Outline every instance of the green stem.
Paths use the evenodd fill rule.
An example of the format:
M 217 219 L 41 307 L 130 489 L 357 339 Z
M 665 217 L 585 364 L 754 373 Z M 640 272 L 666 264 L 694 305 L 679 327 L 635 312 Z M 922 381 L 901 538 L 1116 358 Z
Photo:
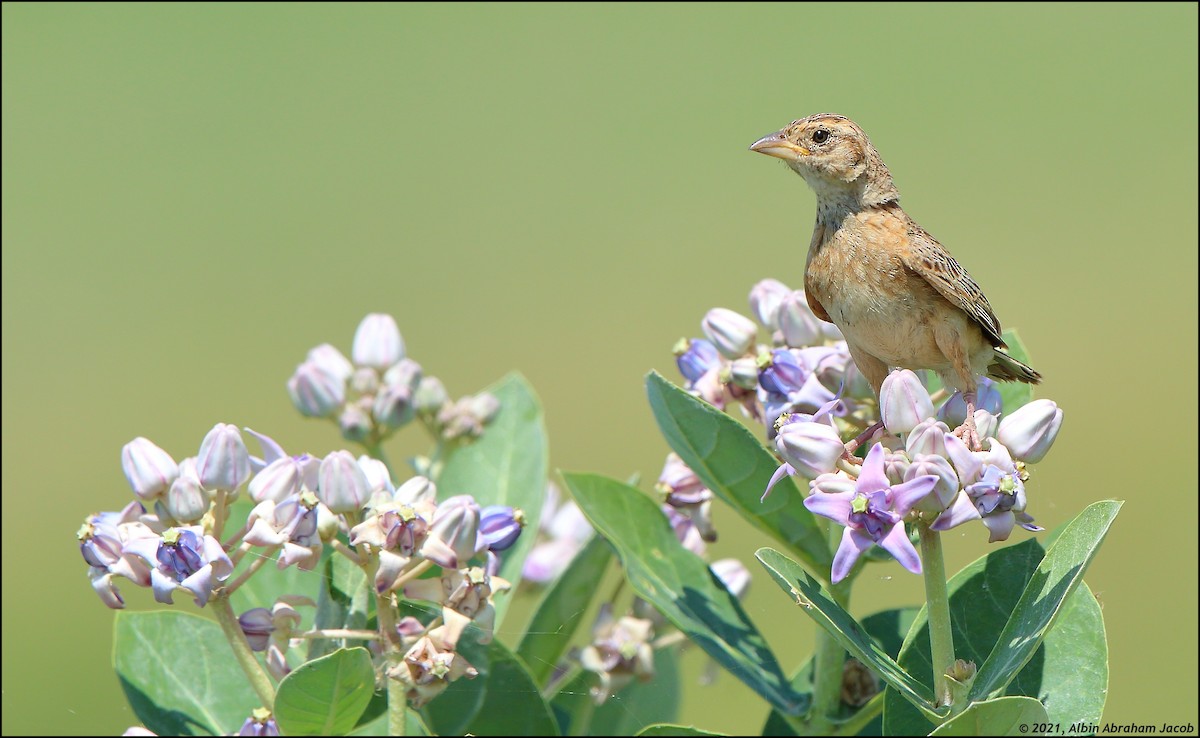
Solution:
M 210 601 L 218 621 L 230 644 L 236 660 L 265 708 L 269 710 L 274 710 L 275 690 L 270 678 L 257 660 L 239 624 L 229 601 L 224 595 L 218 595 Z
M 584 736 L 588 735 L 596 705 L 594 700 L 590 693 L 585 696 L 585 702 L 575 715 L 571 723 L 568 735 L 573 736 Z
M 273 561 L 272 557 L 279 547 L 277 546 L 272 546 L 263 551 L 257 558 L 255 558 L 241 574 L 225 587 L 224 596 L 227 597 L 239 588 L 263 566 L 269 561 Z
M 920 537 L 921 554 L 926 593 L 932 664 L 934 679 L 935 704 L 939 706 L 949 704 L 951 700 L 946 675 L 954 662 L 954 651 L 945 568 L 939 533 L 931 530 L 925 523 L 917 523 Z
M 817 630 L 814 657 L 813 688 L 813 701 L 806 720 L 806 735 L 825 735 L 833 729 L 835 716 L 840 708 L 846 652 L 833 634 L 822 628 Z M 829 590 L 836 602 L 844 608 L 848 607 L 852 577 L 836 585 L 831 585 Z M 829 523 L 827 531 L 831 546 L 835 550 L 839 546 L 843 528 Z
M 219 541 L 221 537 L 224 525 L 226 521 L 228 494 L 225 490 L 217 490 L 214 503 L 214 508 L 213 512 L 214 518 L 212 536 Z
M 393 606 L 390 593 L 376 593 L 377 624 L 382 638 L 381 643 L 388 668 L 385 677 L 387 687 L 389 736 L 405 736 L 407 727 L 406 716 L 408 705 L 407 689 L 402 682 L 387 675 L 392 669 L 400 665 L 403 655 L 400 650 L 402 644 L 397 628 L 397 613 Z M 374 580 L 379 564 L 378 557 L 372 556 L 364 568 L 367 574 L 369 587 Z
M 828 735 L 833 736 L 856 736 L 877 716 L 882 713 L 884 704 L 884 692 L 881 691 L 846 721 L 834 724 L 833 729 Z

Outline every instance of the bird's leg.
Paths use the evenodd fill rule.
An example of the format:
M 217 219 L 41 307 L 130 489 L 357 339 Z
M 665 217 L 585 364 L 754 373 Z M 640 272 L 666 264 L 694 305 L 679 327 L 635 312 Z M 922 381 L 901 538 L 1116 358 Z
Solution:
M 845 449 L 842 458 L 853 464 L 861 464 L 862 460 L 853 454 L 861 445 L 872 437 L 884 427 L 883 421 L 878 421 L 870 426 L 852 440 L 845 444 Z
M 973 451 L 982 451 L 982 442 L 978 435 L 974 418 L 976 395 L 975 390 L 963 391 L 963 398 L 967 405 L 965 422 L 952 432 L 957 436 Z

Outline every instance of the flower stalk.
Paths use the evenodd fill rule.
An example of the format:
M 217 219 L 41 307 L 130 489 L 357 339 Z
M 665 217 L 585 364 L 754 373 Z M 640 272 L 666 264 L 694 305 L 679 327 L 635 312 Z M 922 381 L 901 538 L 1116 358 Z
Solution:
M 255 656 L 227 597 L 221 594 L 214 597 L 211 602 L 218 621 L 233 651 L 236 660 L 265 708 L 269 710 L 274 710 L 275 689 L 273 684 Z
M 934 677 L 935 704 L 939 706 L 950 704 L 951 698 L 946 674 L 954 662 L 954 648 L 945 568 L 939 533 L 930 529 L 926 524 L 920 522 L 917 526 L 919 532 L 926 594 L 932 665 Z

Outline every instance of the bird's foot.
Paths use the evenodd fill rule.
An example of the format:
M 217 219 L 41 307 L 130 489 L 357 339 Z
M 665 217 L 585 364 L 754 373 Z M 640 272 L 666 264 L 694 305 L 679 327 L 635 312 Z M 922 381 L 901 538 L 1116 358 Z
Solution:
M 961 425 L 953 431 L 953 434 L 961 439 L 970 450 L 975 452 L 983 450 L 982 441 L 977 431 L 973 422 L 968 422 Z

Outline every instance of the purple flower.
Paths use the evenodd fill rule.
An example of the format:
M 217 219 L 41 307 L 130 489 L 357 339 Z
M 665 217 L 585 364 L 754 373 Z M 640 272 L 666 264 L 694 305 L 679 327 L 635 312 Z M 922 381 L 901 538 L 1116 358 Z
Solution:
M 242 736 L 269 737 L 279 736 L 280 732 L 271 712 L 262 707 L 254 710 L 251 716 L 246 719 L 237 735 Z
M 939 479 L 931 474 L 894 486 L 888 480 L 884 470 L 885 447 L 876 442 L 864 461 L 853 491 L 829 493 L 816 491 L 819 486 L 813 486 L 814 491 L 805 501 L 805 505 L 811 512 L 831 519 L 847 527 L 833 561 L 831 582 L 836 584 L 847 576 L 860 555 L 874 544 L 878 544 L 894 556 L 904 568 L 914 573 L 921 573 L 921 561 L 906 534 L 903 519 L 915 504 L 931 492 Z
M 973 452 L 958 438 L 952 434 L 946 434 L 947 452 L 954 465 L 963 488 L 950 506 L 930 525 L 933 530 L 944 531 L 971 520 L 981 519 L 990 532 L 989 543 L 1007 540 L 1015 524 L 1034 533 L 1042 530 L 1025 511 L 1026 505 L 1023 473 L 1004 446 L 993 439 L 987 452 Z
M 690 342 L 682 338 L 676 349 L 676 360 L 680 373 L 690 382 L 695 382 L 710 371 L 720 368 L 721 362 L 720 354 L 712 343 L 703 339 L 692 339 Z
M 156 601 L 166 604 L 173 604 L 173 590 L 181 587 L 194 595 L 197 605 L 204 607 L 216 586 L 227 579 L 232 571 L 232 563 L 217 540 L 204 532 L 200 525 L 166 529 L 161 536 L 140 538 L 126 542 L 124 552 L 138 556 L 151 566 L 151 583 Z
M 985 410 L 994 415 L 998 415 L 1002 409 L 1002 397 L 995 382 L 985 377 L 980 377 L 978 384 L 976 394 L 975 408 Z M 966 403 L 961 392 L 956 392 L 939 408 L 937 415 L 938 419 L 953 427 L 963 424 L 966 418 Z
M 489 550 L 495 552 L 501 552 L 511 547 L 518 539 L 525 524 L 524 514 L 520 509 L 507 506 L 492 505 L 482 508 L 480 515 L 479 531 Z
M 126 578 L 141 586 L 149 586 L 151 582 L 150 568 L 140 558 L 125 551 L 125 543 L 138 538 L 147 538 L 157 540 L 157 535 L 139 520 L 146 511 L 139 501 L 133 501 L 120 512 L 104 512 L 90 516 L 77 532 L 82 557 L 89 564 L 89 575 L 94 589 L 107 606 L 114 609 L 124 608 L 124 602 L 112 579 L 118 576 Z
M 547 487 L 539 525 L 539 539 L 523 561 L 522 578 L 538 584 L 545 584 L 557 578 L 592 536 L 593 528 L 573 500 L 564 500 L 554 483 L 549 483 Z

